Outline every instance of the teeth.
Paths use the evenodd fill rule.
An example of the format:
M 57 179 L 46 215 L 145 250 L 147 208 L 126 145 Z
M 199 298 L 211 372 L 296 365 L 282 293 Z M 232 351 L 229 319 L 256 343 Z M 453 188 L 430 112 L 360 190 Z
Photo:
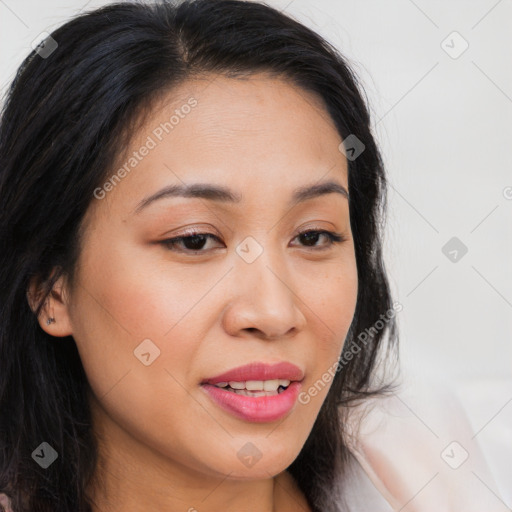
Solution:
M 266 391 L 275 391 L 279 388 L 280 382 L 279 384 L 279 379 L 274 379 L 276 380 L 272 380 L 264 381 L 262 382 L 263 390 Z M 247 389 L 251 389 L 248 386 Z M 249 384 L 248 382 L 247 385 Z
M 278 391 L 248 391 L 244 389 L 245 390 L 234 390 L 233 392 L 240 395 L 251 397 L 269 396 L 273 396 L 278 394 Z
M 230 380 L 229 385 L 231 388 L 240 390 L 245 389 L 245 382 L 239 382 L 231 381 Z
M 284 387 L 288 387 L 290 385 L 290 381 L 285 379 L 273 379 L 275 380 L 257 381 L 238 381 L 220 382 L 215 385 L 218 387 L 224 388 L 228 386 L 235 390 L 241 390 L 256 391 L 263 391 L 270 392 L 277 391 L 280 386 Z M 252 393 L 251 396 L 257 396 L 256 394 Z
M 264 389 L 264 381 L 246 381 L 245 385 L 245 389 L 249 390 L 250 391 L 263 391 Z M 276 387 L 274 390 L 272 385 L 271 388 L 267 390 L 269 391 L 273 391 L 278 389 Z M 265 381 L 265 383 L 271 383 L 275 381 L 273 381 Z

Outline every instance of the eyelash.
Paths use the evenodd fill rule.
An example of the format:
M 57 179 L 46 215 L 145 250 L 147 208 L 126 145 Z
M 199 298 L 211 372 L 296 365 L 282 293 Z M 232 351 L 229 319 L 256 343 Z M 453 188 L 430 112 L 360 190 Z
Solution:
M 164 240 L 160 242 L 163 246 L 169 250 L 178 252 L 187 253 L 191 255 L 205 253 L 208 251 L 200 250 L 194 250 L 190 249 L 180 250 L 175 249 L 177 244 L 193 237 L 200 236 L 214 238 L 220 241 L 218 237 L 210 233 L 194 232 L 193 231 L 185 235 Z M 315 234 L 326 235 L 330 243 L 325 247 L 317 248 L 313 247 L 309 248 L 314 251 L 322 251 L 331 248 L 336 244 L 346 241 L 346 239 L 342 234 L 324 230 L 308 230 L 298 233 L 295 238 L 308 234 L 314 233 Z M 303 246 L 307 248 L 309 246 Z

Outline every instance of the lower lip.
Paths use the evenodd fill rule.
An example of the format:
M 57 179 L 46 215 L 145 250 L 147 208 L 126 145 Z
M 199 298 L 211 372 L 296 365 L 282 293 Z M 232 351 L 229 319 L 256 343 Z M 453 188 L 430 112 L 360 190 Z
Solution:
M 208 384 L 204 384 L 201 386 L 209 395 L 221 408 L 239 418 L 247 421 L 256 422 L 270 422 L 278 420 L 290 412 L 297 400 L 301 387 L 301 382 L 294 381 L 282 392 L 276 395 L 270 396 L 249 397 Z

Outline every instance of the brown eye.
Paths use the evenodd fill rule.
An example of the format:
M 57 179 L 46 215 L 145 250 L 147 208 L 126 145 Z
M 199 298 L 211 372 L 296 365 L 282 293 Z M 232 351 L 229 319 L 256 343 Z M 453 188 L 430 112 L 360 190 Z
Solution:
M 210 239 L 215 240 L 222 243 L 219 237 L 210 233 L 203 233 L 197 232 L 164 240 L 160 242 L 165 247 L 172 251 L 193 254 L 207 253 L 210 249 L 204 249 Z M 324 250 L 330 248 L 335 244 L 345 241 L 345 237 L 341 234 L 323 230 L 310 230 L 299 233 L 295 238 L 300 238 L 302 246 L 316 250 Z M 321 244 L 317 244 L 322 238 L 327 239 L 327 243 Z
M 329 231 L 321 230 L 309 230 L 303 232 L 299 234 L 296 238 L 300 238 L 302 242 L 306 247 L 319 248 L 320 250 L 325 249 L 330 247 L 336 243 L 340 243 L 346 240 L 341 234 L 335 233 Z M 322 235 L 328 239 L 328 245 L 318 246 L 316 245 L 318 241 Z
M 216 236 L 209 233 L 195 233 L 190 235 L 177 237 L 161 241 L 164 246 L 170 250 L 174 250 L 178 252 L 208 252 L 203 249 L 209 239 L 221 240 Z

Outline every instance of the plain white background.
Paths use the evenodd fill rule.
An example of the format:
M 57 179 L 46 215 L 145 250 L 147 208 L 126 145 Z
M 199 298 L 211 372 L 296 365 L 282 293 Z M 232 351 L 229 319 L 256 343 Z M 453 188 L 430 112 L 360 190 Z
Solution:
M 386 235 L 386 257 L 395 298 L 404 305 L 398 316 L 401 334 L 401 355 L 404 366 L 426 373 L 439 382 L 450 381 L 458 391 L 474 427 L 486 449 L 503 490 L 508 463 L 500 454 L 504 444 L 512 445 L 512 58 L 512 2 L 508 0 L 388 0 L 278 0 L 268 1 L 322 34 L 348 58 L 366 91 L 371 106 L 374 131 L 382 150 L 390 181 L 388 225 Z M 0 0 L 0 83 L 2 93 L 36 37 L 43 31 L 50 32 L 84 8 L 88 10 L 109 3 L 104 1 L 30 1 Z M 458 247 L 443 248 L 454 236 L 468 248 L 464 256 Z M 512 506 L 510 490 L 507 498 Z

